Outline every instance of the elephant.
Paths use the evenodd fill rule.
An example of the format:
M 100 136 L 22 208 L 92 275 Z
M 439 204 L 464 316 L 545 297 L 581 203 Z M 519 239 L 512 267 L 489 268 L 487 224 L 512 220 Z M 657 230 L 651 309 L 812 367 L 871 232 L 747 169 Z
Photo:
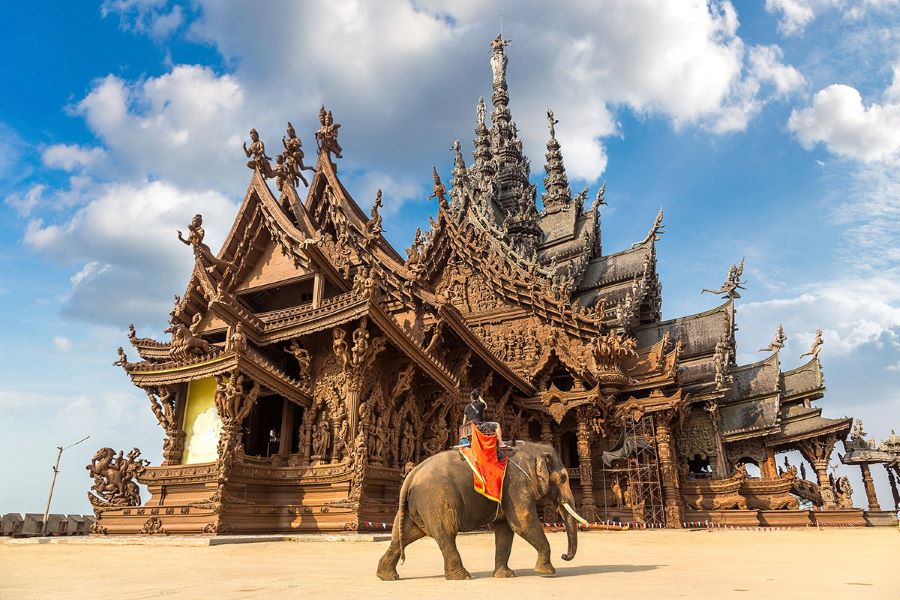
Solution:
M 568 539 L 568 550 L 561 558 L 567 561 L 574 559 L 577 548 L 577 522 L 586 523 L 572 508 L 574 500 L 567 472 L 555 450 L 549 445 L 518 441 L 507 466 L 500 504 L 481 495 L 474 490 L 472 470 L 458 450 L 445 451 L 432 456 L 412 469 L 401 486 L 398 510 L 393 523 L 391 544 L 378 563 L 377 576 L 383 580 L 395 580 L 399 578 L 396 568 L 399 560 L 405 559 L 405 547 L 426 535 L 434 538 L 443 554 L 445 579 L 470 579 L 470 574 L 464 567 L 456 545 L 456 534 L 490 525 L 494 532 L 496 543 L 494 577 L 512 577 L 516 574 L 507 565 L 515 532 L 527 541 L 538 551 L 535 572 L 550 575 L 556 573 L 550 559 L 550 546 L 539 519 L 538 511 L 544 502 L 553 502 L 564 521 Z

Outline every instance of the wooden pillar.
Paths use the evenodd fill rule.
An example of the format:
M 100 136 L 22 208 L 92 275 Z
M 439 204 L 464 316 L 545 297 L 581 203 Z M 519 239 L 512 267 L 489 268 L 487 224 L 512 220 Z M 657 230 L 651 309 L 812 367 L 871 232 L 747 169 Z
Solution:
M 312 305 L 314 309 L 321 305 L 324 295 L 324 286 L 325 282 L 323 276 L 319 273 L 315 273 L 313 281 L 313 290 Z
M 673 448 L 673 438 L 670 423 L 674 413 L 670 413 L 658 416 L 656 431 L 656 437 L 662 480 L 666 519 L 666 527 L 671 528 L 681 528 L 683 520 L 683 504 L 680 492 L 680 483 L 678 477 L 678 472 L 675 462 Z
M 580 482 L 582 494 L 582 500 L 580 510 L 581 515 L 586 519 L 592 522 L 595 518 L 595 508 L 593 491 L 592 464 L 590 446 L 591 434 L 589 414 L 589 410 L 582 410 L 583 406 L 576 411 L 576 433 L 580 472 Z
M 860 463 L 860 467 L 864 486 L 868 502 L 868 511 L 880 511 L 881 509 L 878 502 L 875 488 L 871 473 L 870 468 L 868 463 Z
M 291 449 L 291 426 L 293 419 L 293 403 L 286 399 L 283 399 L 282 423 L 279 434 L 279 442 L 278 455 L 285 456 L 289 454 Z
M 832 510 L 836 508 L 835 495 L 828 477 L 827 468 L 829 463 L 827 459 L 817 459 L 812 462 L 813 469 L 815 470 L 817 477 L 817 481 L 823 502 L 823 508 L 826 510 Z
M 891 489 L 894 502 L 894 509 L 900 509 L 900 492 L 898 492 L 897 481 L 894 474 L 893 469 L 896 469 L 898 467 L 893 467 L 887 464 L 884 464 L 885 469 L 886 469 Z
M 764 477 L 767 479 L 776 479 L 778 476 L 776 460 L 775 455 L 775 451 L 773 447 L 766 447 L 767 454 L 763 469 L 764 467 Z
M 832 451 L 837 437 L 831 433 L 823 438 L 806 440 L 797 442 L 797 447 L 816 472 L 819 489 L 823 502 L 823 507 L 826 511 L 835 509 L 835 495 L 828 477 L 827 469 Z

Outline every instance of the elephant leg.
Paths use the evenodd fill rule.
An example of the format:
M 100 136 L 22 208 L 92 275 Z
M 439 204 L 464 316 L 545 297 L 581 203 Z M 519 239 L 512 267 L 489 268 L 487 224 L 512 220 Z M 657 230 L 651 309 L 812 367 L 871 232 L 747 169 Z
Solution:
M 536 514 L 532 515 L 518 516 L 512 511 L 508 516 L 510 526 L 515 533 L 519 535 L 535 548 L 538 553 L 538 556 L 534 570 L 538 573 L 550 575 L 555 574 L 555 569 L 552 564 L 550 558 L 550 545 Z
M 456 533 L 442 533 L 434 536 L 444 558 L 445 578 L 449 580 L 458 580 L 471 579 L 471 575 L 464 567 L 456 545 Z
M 402 547 L 397 536 L 393 536 L 389 547 L 378 563 L 377 576 L 381 579 L 387 581 L 395 580 L 399 579 L 399 575 L 396 569 L 398 563 L 403 549 L 410 544 L 426 536 L 425 532 L 408 517 L 405 523 L 399 524 L 403 529 L 402 538 L 403 542 Z
M 494 531 L 496 548 L 495 553 L 495 568 L 493 574 L 494 577 L 502 578 L 515 576 L 514 571 L 509 568 L 508 561 L 511 551 L 514 534 L 508 522 L 504 521 L 497 521 L 492 526 Z

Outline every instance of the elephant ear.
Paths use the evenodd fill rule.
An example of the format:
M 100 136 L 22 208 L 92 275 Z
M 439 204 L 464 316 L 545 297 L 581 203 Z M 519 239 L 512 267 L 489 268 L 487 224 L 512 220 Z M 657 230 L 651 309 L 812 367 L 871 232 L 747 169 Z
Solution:
M 548 454 L 542 454 L 536 458 L 535 463 L 536 480 L 535 481 L 537 496 L 542 497 L 546 496 L 549 491 L 550 481 L 550 471 L 549 467 L 550 457 Z

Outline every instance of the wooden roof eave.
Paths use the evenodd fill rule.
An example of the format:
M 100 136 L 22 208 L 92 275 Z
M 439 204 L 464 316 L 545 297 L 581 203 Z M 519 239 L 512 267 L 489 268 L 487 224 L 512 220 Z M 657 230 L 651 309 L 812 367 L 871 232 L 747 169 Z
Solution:
M 508 365 L 491 352 L 476 335 L 471 332 L 460 313 L 454 307 L 442 303 L 438 308 L 438 314 L 464 342 L 470 348 L 493 370 L 503 377 L 506 381 L 525 394 L 532 397 L 536 392 L 536 388 L 511 370 Z
M 455 376 L 409 337 L 398 325 L 395 320 L 378 305 L 374 300 L 370 300 L 368 306 L 369 310 L 368 317 L 383 333 L 394 346 L 408 357 L 433 380 L 449 393 L 456 396 L 460 395 L 459 382 Z

